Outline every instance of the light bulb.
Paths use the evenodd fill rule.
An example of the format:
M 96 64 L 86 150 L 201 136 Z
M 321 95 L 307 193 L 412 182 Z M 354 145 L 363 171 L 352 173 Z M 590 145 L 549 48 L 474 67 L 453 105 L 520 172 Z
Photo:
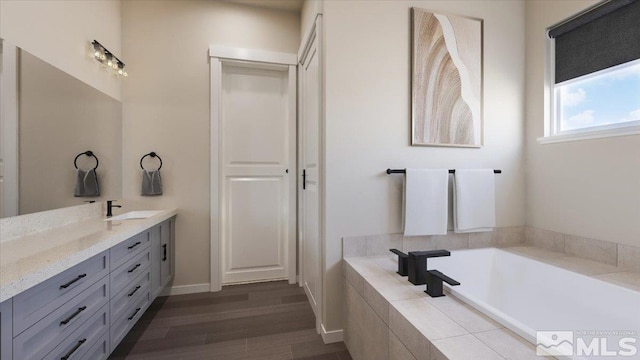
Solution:
M 121 69 L 119 69 L 118 72 L 119 75 L 123 75 L 123 70 Z
M 107 63 L 107 66 L 111 67 L 113 64 L 111 60 L 110 59 Z
M 128 73 L 125 71 L 123 71 L 123 76 L 126 77 L 128 76 Z
M 100 59 L 104 61 L 105 59 L 106 61 L 106 55 L 102 54 L 100 55 Z
M 100 52 L 99 51 L 95 51 L 94 55 L 96 58 L 100 58 Z
M 118 65 L 117 62 L 114 62 L 112 66 L 113 69 L 118 69 Z

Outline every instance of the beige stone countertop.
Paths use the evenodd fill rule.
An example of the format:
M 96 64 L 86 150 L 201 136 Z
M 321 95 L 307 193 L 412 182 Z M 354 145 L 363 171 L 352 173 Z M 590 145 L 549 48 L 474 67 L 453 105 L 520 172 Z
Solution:
M 106 217 L 98 217 L 27 235 L 0 243 L 0 302 L 4 301 L 116 245 L 121 242 L 170 218 L 177 215 L 177 209 L 163 210 L 158 214 L 145 219 L 136 219 L 117 221 L 105 221 Z

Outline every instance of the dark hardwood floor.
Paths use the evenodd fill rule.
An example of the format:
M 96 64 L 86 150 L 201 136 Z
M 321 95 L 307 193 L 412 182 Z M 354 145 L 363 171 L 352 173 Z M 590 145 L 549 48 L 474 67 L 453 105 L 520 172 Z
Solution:
M 283 282 L 228 286 L 215 293 L 202 293 L 158 298 L 112 354 L 110 359 L 214 359 L 218 360 L 245 359 L 277 360 L 282 359 L 328 360 L 346 360 L 351 358 L 343 342 L 325 345 L 315 330 L 315 318 L 302 288 Z

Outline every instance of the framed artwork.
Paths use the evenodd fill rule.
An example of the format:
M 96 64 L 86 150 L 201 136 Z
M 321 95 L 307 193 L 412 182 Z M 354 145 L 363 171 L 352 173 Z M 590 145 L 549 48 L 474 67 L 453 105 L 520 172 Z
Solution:
M 412 9 L 412 145 L 421 146 L 479 147 L 483 146 L 483 65 L 482 39 L 483 35 L 483 19 L 445 14 L 440 14 L 417 8 Z

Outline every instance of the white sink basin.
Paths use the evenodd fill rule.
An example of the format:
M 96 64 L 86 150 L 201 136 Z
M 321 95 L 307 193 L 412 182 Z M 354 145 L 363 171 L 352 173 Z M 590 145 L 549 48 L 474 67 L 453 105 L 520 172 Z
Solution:
M 124 220 L 145 219 L 154 216 L 162 212 L 164 210 L 148 210 L 144 211 L 132 211 L 116 216 L 111 217 L 104 220 L 105 221 L 120 221 Z

